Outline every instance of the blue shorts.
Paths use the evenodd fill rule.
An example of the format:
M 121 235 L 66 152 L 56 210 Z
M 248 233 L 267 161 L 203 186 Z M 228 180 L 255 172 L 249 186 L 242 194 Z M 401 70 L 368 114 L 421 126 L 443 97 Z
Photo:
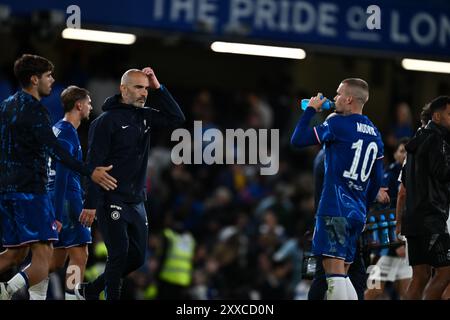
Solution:
M 0 217 L 3 235 L 2 241 L 4 247 L 14 247 L 29 243 L 41 241 L 53 241 L 58 240 L 57 226 L 55 220 L 54 209 L 49 194 L 12 193 L 0 194 Z
M 65 199 L 64 202 L 62 216 L 62 228 L 59 234 L 59 240 L 54 243 L 53 246 L 55 248 L 66 248 L 78 246 L 87 244 L 92 242 L 91 233 L 90 228 L 83 226 L 79 221 L 79 217 L 82 211 L 83 207 L 83 203 L 81 197 L 74 197 L 71 199 Z
M 344 217 L 322 216 L 316 216 L 316 223 L 313 237 L 312 250 L 313 254 L 337 258 L 344 260 L 347 263 L 351 263 L 354 261 L 357 243 L 358 240 L 364 227 L 364 223 L 361 221 Z

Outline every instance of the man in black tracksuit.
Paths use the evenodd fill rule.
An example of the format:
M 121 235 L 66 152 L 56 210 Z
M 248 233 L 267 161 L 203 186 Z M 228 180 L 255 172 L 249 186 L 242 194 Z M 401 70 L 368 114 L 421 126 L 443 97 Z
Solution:
M 104 273 L 91 283 L 81 284 L 74 290 L 80 299 L 97 299 L 100 292 L 105 289 L 106 300 L 120 300 L 121 279 L 144 264 L 148 233 L 148 225 L 144 203 L 146 197 L 145 186 L 151 129 L 158 127 L 176 127 L 185 121 L 184 114 L 166 88 L 160 85 L 151 67 L 142 70 L 130 69 L 122 76 L 120 88 L 121 93 L 107 99 L 102 108 L 104 113 L 91 124 L 89 131 L 89 148 L 87 157 L 90 164 L 108 163 L 114 166 L 110 173 L 119 181 L 116 191 L 103 192 L 92 183 L 89 187 L 84 206 L 86 211 L 96 210 L 99 226 L 108 250 L 108 257 Z M 150 89 L 151 105 L 159 109 L 144 107 Z
M 449 216 L 450 194 L 450 97 L 442 96 L 433 100 L 429 106 L 432 119 L 424 129 L 418 131 L 414 138 L 406 145 L 407 157 L 404 183 L 406 187 L 406 207 L 401 219 L 401 233 L 407 237 L 409 262 L 413 269 L 413 283 L 425 278 L 422 285 L 424 299 L 440 299 L 442 293 L 450 282 L 450 237 L 446 222 Z M 432 279 L 426 284 L 428 277 L 427 272 L 429 266 L 435 267 L 435 273 Z M 410 298 L 420 299 L 423 295 L 411 295 L 411 284 L 406 295 Z

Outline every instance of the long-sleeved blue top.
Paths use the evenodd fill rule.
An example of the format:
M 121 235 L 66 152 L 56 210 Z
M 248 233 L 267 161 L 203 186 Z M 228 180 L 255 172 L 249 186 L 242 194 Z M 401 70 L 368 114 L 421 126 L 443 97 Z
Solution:
M 50 155 L 56 160 L 62 162 L 72 170 L 89 177 L 94 169 L 73 158 L 68 151 L 61 146 L 53 133 L 47 109 L 35 98 L 24 91 L 19 91 L 0 103 L 0 193 L 34 193 L 41 194 L 47 192 L 47 167 Z
M 55 216 L 58 221 L 62 221 L 62 215 L 64 208 L 64 200 L 76 199 L 81 201 L 82 197 L 82 190 L 80 180 L 80 175 L 59 162 L 51 161 L 49 168 L 49 172 L 48 176 L 49 180 L 47 189 L 53 193 L 54 200 Z M 53 127 L 53 131 L 59 142 L 72 156 L 82 162 L 82 150 L 76 129 L 70 122 L 63 120 L 59 120 Z
M 383 174 L 383 166 L 382 161 L 384 148 L 379 131 L 365 115 L 353 114 L 347 116 L 337 115 L 331 118 L 320 125 L 313 128 L 309 128 L 309 123 L 316 112 L 314 108 L 308 107 L 300 119 L 291 138 L 291 144 L 299 148 L 317 144 L 325 144 L 325 176 L 323 189 L 318 209 L 317 214 L 327 216 L 343 216 L 365 222 L 366 213 L 368 204 L 374 201 L 381 185 Z

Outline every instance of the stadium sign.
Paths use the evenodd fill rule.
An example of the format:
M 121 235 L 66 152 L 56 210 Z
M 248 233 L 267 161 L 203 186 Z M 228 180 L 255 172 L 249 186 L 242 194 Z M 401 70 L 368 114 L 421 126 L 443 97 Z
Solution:
M 209 33 L 226 37 L 235 36 L 266 40 L 376 49 L 394 51 L 449 55 L 450 45 L 450 6 L 441 10 L 437 7 L 415 6 L 412 1 L 402 6 L 400 2 L 378 2 L 374 5 L 369 1 L 320 1 L 272 0 L 234 0 L 226 1 L 204 0 L 154 0 L 151 12 L 151 24 L 173 30 Z
M 139 27 L 159 31 L 206 35 L 216 39 L 293 43 L 304 46 L 309 45 L 328 50 L 330 46 L 337 48 L 357 48 L 367 50 L 377 50 L 384 53 L 450 57 L 450 2 L 435 0 L 424 1 L 412 0 L 383 1 L 363 0 L 325 0 L 321 1 L 307 0 L 129 0 L 125 2 L 118 0 L 110 0 L 106 7 L 104 2 L 84 0 L 54 0 L 26 1 L 2 0 L 3 5 L 7 5 L 13 14 L 29 14 L 38 10 L 58 9 L 65 14 L 68 7 L 75 4 L 80 8 L 81 18 L 81 25 L 91 23 L 111 26 Z

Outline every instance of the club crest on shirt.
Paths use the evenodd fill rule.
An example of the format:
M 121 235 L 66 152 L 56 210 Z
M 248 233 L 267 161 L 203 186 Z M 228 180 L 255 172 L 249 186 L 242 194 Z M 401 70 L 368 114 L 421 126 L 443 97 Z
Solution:
M 111 218 L 114 220 L 118 220 L 120 217 L 120 212 L 116 210 L 111 213 Z

